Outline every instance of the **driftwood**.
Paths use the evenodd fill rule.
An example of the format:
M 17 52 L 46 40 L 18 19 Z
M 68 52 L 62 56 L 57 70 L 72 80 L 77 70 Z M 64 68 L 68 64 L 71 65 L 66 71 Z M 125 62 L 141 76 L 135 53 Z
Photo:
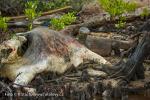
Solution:
M 68 10 L 72 8 L 71 6 L 67 6 L 62 8 L 61 8 L 53 10 L 52 10 L 45 12 L 42 13 L 41 16 L 49 15 L 55 13 L 64 11 Z M 20 16 L 9 17 L 10 20 L 16 20 L 21 19 L 25 19 L 27 17 L 24 15 Z
M 33 22 L 33 25 L 42 25 L 44 21 L 49 19 L 55 16 L 56 15 L 50 15 L 52 14 L 60 12 L 66 12 L 71 9 L 71 6 L 67 6 L 65 7 L 53 10 L 47 11 L 48 12 L 43 12 L 40 17 L 36 18 Z M 25 20 L 26 16 L 24 15 L 20 16 L 9 17 L 9 21 L 7 22 L 8 26 L 8 27 L 13 28 L 11 27 L 16 28 L 20 28 L 18 27 L 24 28 L 28 28 L 29 22 L 30 21 Z M 24 20 L 22 21 L 15 21 L 17 20 Z

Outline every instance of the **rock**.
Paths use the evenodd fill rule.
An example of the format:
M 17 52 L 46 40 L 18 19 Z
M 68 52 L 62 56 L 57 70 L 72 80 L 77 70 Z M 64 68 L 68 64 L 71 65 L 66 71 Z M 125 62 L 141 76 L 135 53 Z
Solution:
M 86 39 L 87 35 L 90 34 L 90 30 L 86 27 L 81 27 L 79 30 L 78 39 L 80 42 L 80 43 L 84 44 Z
M 102 16 L 104 12 L 101 8 L 98 1 L 96 0 L 92 0 L 91 2 L 87 3 L 85 3 L 82 7 L 81 11 L 78 13 L 80 17 L 80 20 L 84 22 L 90 21 L 89 20 L 90 18 L 94 18 L 93 17 L 98 15 L 99 17 L 99 15 Z
M 101 11 L 99 4 L 97 0 L 94 0 L 88 3 L 85 3 L 82 8 L 80 12 L 80 14 L 85 14 L 83 15 L 87 14 L 86 15 L 99 14 Z
M 90 30 L 86 27 L 81 27 L 79 30 L 79 34 L 89 34 L 90 32 Z
M 112 50 L 111 45 L 111 41 L 110 41 L 107 39 L 99 37 L 93 36 L 88 35 L 85 42 L 85 45 L 93 51 L 103 56 L 109 56 L 110 55 Z
M 136 40 L 130 40 L 126 41 L 128 40 L 123 40 L 113 39 L 105 37 L 98 36 L 94 36 L 94 34 L 90 33 L 91 34 L 87 36 L 85 41 L 85 45 L 91 50 L 94 52 L 98 53 L 99 55 L 106 56 L 110 56 L 112 51 L 114 51 L 116 55 L 120 55 L 120 49 L 128 50 L 129 48 L 136 44 Z

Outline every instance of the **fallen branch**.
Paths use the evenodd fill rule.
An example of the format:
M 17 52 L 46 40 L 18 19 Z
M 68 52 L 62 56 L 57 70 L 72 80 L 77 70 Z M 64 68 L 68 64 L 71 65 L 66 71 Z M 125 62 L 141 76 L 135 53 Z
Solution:
M 49 15 L 55 13 L 64 11 L 68 10 L 72 8 L 71 6 L 67 6 L 62 8 L 61 8 L 53 10 L 52 10 L 45 12 L 42 13 L 41 16 Z M 25 19 L 27 17 L 24 15 L 20 16 L 9 17 L 10 20 L 16 20 L 21 19 Z

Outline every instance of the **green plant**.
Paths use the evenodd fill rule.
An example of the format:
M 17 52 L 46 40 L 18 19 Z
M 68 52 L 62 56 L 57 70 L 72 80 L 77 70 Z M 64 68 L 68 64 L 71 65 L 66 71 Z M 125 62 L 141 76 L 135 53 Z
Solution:
M 55 3 L 53 2 L 41 2 L 43 1 L 39 2 L 37 10 L 40 11 L 44 11 L 52 9 L 55 7 Z
M 119 28 L 124 28 L 124 27 L 126 23 L 125 19 L 126 21 L 126 18 L 125 17 L 121 17 L 117 23 L 115 25 L 116 28 L 121 29 Z
M 131 12 L 136 10 L 135 9 L 138 7 L 137 4 L 135 2 L 127 2 L 125 3 L 126 7 L 125 8 L 127 12 Z
M 35 18 L 39 16 L 40 16 L 40 12 L 35 11 L 37 10 L 38 0 L 34 0 L 36 1 L 28 1 L 25 5 L 25 9 L 26 7 L 25 12 L 25 16 L 28 18 L 29 22 L 29 29 L 31 30 L 33 26 L 32 23 Z
M 65 28 L 65 26 L 69 25 L 74 22 L 75 22 L 76 18 L 74 14 L 74 12 L 72 13 L 68 13 L 64 15 L 59 18 L 52 18 L 51 21 L 52 27 L 58 30 Z
M 6 31 L 8 26 L 6 22 L 10 19 L 6 17 L 1 17 L 0 15 L 0 29 L 3 29 L 1 30 Z
M 72 6 L 73 9 L 78 10 L 82 8 L 82 7 L 85 3 L 93 1 L 94 0 L 42 0 L 44 1 L 40 0 L 38 6 L 38 11 L 44 11 L 58 8 L 66 6 Z
M 71 0 L 54 0 L 54 3 L 56 7 L 63 7 L 64 6 L 69 5 L 69 4 Z
M 143 11 L 140 16 L 143 18 L 147 18 L 150 14 L 150 13 L 148 9 L 149 8 L 144 8 Z
M 62 7 L 69 5 L 71 0 L 53 0 L 47 1 L 49 0 L 45 1 L 40 0 L 38 4 L 38 6 L 37 10 L 40 11 L 44 11 L 52 9 L 54 9 Z
M 126 25 L 122 23 L 124 22 L 122 21 L 125 21 L 125 18 L 122 18 L 124 13 L 130 12 L 135 10 L 137 6 L 136 3 L 132 2 L 128 3 L 130 2 L 126 2 L 122 0 L 99 0 L 99 2 L 102 8 L 107 12 L 108 12 L 111 17 L 111 18 L 113 21 L 115 17 L 118 17 L 119 19 L 118 24 L 120 24 L 120 26 Z

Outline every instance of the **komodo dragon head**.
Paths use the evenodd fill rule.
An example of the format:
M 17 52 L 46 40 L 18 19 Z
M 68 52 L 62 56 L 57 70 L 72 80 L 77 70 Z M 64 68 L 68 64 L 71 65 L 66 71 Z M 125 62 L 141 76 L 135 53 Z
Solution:
M 14 62 L 18 56 L 19 47 L 21 47 L 21 46 L 26 40 L 26 38 L 22 36 L 17 36 L 17 37 L 3 42 L 3 43 L 0 44 L 0 69 L 4 63 L 5 64 L 6 64 Z

